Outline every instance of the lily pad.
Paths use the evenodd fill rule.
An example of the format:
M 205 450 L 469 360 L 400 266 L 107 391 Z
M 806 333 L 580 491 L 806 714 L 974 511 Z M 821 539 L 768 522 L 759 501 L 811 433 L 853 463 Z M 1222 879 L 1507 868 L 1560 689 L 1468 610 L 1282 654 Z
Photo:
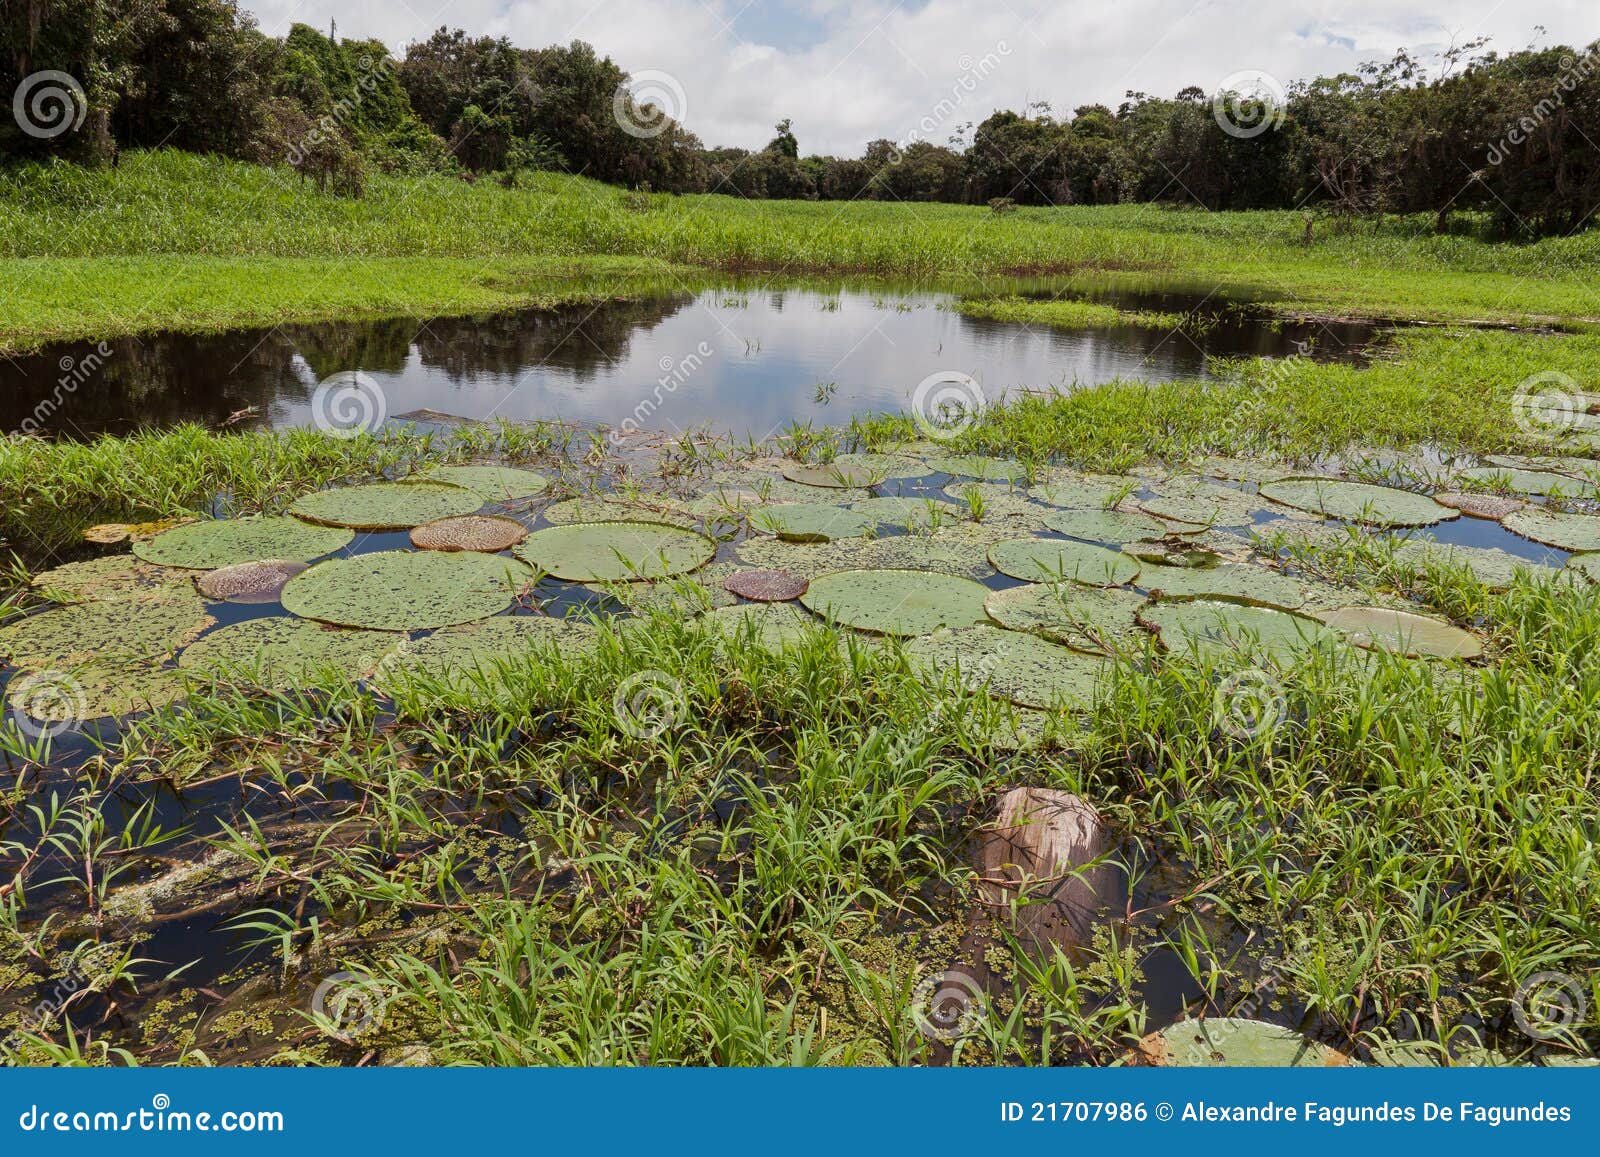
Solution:
M 540 616 L 517 615 L 497 617 L 439 630 L 422 639 L 403 644 L 379 667 L 379 682 L 392 672 L 416 672 L 443 679 L 452 687 L 500 685 L 500 667 L 522 661 L 551 647 L 563 664 L 592 651 L 595 645 L 595 630 L 585 623 Z
M 373 532 L 403 530 L 442 518 L 473 513 L 485 504 L 481 496 L 467 488 L 434 481 L 408 481 L 375 483 L 325 490 L 303 496 L 290 507 L 290 513 L 311 523 Z M 276 550 L 275 556 L 284 557 L 288 552 Z
M 524 565 L 509 559 L 471 552 L 387 551 L 324 562 L 290 580 L 282 592 L 283 607 L 295 615 L 335 625 L 393 631 L 429 630 L 487 617 L 508 608 L 518 590 L 533 576 Z
M 1194 478 L 1178 477 L 1152 484 L 1153 497 L 1138 500 L 1139 507 L 1147 513 L 1166 519 L 1202 526 L 1251 526 L 1259 515 L 1285 513 L 1258 497 L 1233 487 Z
M 804 641 L 819 628 L 826 628 L 822 621 L 789 605 L 775 603 L 762 605 L 744 604 L 717 609 L 704 616 L 702 621 L 732 639 L 749 638 L 758 646 L 772 651 Z
M 881 477 L 865 466 L 848 463 L 809 464 L 790 462 L 782 467 L 781 472 L 785 478 L 792 482 L 811 487 L 839 489 L 873 486 Z
M 1387 608 L 1355 606 L 1324 613 L 1319 616 L 1324 623 L 1337 630 L 1350 642 L 1365 649 L 1391 651 L 1402 655 L 1468 659 L 1480 657 L 1483 651 L 1481 642 L 1467 631 L 1439 619 Z
M 719 471 L 712 474 L 706 498 L 714 498 L 720 493 L 733 495 L 747 493 L 758 495 L 761 502 L 771 503 L 816 501 L 819 497 L 818 488 L 790 481 L 776 472 L 752 468 Z M 863 500 L 872 496 L 870 490 L 859 487 L 849 488 L 834 488 L 826 497 L 839 502 Z
M 298 685 L 328 671 L 353 680 L 369 676 L 384 657 L 401 641 L 401 637 L 385 631 L 330 628 L 308 620 L 277 617 L 252 619 L 213 630 L 187 647 L 179 657 L 180 669 L 211 675 L 241 674 L 271 688 Z
M 184 698 L 187 689 L 178 671 L 146 662 L 91 661 L 73 666 L 68 670 L 21 671 L 13 675 L 6 688 L 6 698 L 11 709 L 46 724 L 73 724 L 106 717 L 119 717 L 165 707 Z
M 1498 520 L 1515 511 L 1520 510 L 1528 505 L 1527 501 L 1517 498 L 1481 493 L 1442 492 L 1434 495 L 1434 499 L 1442 505 L 1459 511 L 1467 516 L 1492 520 Z
M 1031 632 L 1080 650 L 1100 652 L 1137 647 L 1145 636 L 1137 625 L 1137 615 L 1146 600 L 1133 592 L 1117 588 L 1094 588 L 1069 582 L 1056 584 L 1030 584 L 989 593 L 985 600 L 985 611 L 993 621 L 1010 630 Z
M 267 559 L 312 560 L 346 547 L 355 537 L 348 529 L 312 525 L 288 516 L 205 521 L 180 526 L 147 540 L 134 541 L 133 553 L 146 561 L 162 565 L 194 569 L 215 569 L 240 563 Z
M 1266 484 L 1260 489 L 1263 496 L 1287 506 L 1350 522 L 1386 527 L 1425 526 L 1459 517 L 1459 512 L 1439 504 L 1429 496 L 1385 486 L 1322 478 L 1300 478 Z
M 289 579 L 309 568 L 307 563 L 299 561 L 268 559 L 254 562 L 241 563 L 206 572 L 198 578 L 196 585 L 201 594 L 208 598 L 243 604 L 265 604 L 279 601 L 283 587 Z
M 515 551 L 518 557 L 556 578 L 571 581 L 629 581 L 658 578 L 689 572 L 707 563 L 716 554 L 716 544 L 704 536 L 684 528 L 656 522 L 620 521 L 561 525 L 534 532 Z
M 1457 477 L 1493 489 L 1503 489 L 1519 494 L 1541 496 L 1557 494 L 1569 498 L 1593 496 L 1596 492 L 1595 483 L 1562 473 L 1491 466 L 1462 470 Z
M 126 661 L 164 659 L 213 624 L 201 597 L 187 586 L 165 594 L 132 602 L 98 601 L 63 606 L 13 620 L 0 629 L 0 657 L 20 667 L 36 670 L 61 669 L 97 660 Z
M 848 508 L 818 503 L 796 503 L 762 507 L 750 513 L 749 520 L 752 528 L 778 537 L 786 541 L 807 543 L 866 536 L 875 528 L 878 520 Z
M 984 549 L 942 531 L 929 535 L 904 535 L 875 539 L 845 539 L 823 544 L 793 544 L 773 538 L 752 538 L 738 545 L 738 559 L 750 566 L 781 569 L 809 578 L 836 570 L 857 569 L 912 569 L 972 578 L 988 577 L 993 573 L 984 556 Z
M 420 549 L 446 551 L 472 551 L 484 553 L 496 553 L 510 548 L 523 540 L 528 532 L 522 524 L 511 518 L 483 515 L 465 515 L 441 519 L 413 528 L 409 536 L 413 545 Z
M 1264 567 L 1242 564 L 1224 564 L 1210 567 L 1146 567 L 1139 576 L 1138 585 L 1168 597 L 1200 596 L 1215 599 L 1275 607 L 1291 610 L 1301 607 L 1306 597 L 1305 588 L 1293 579 Z
M 934 472 L 923 459 L 904 453 L 853 452 L 838 455 L 832 465 L 867 471 L 870 477 L 881 479 L 903 479 L 923 477 Z
M 882 634 L 909 636 L 925 634 L 942 627 L 967 626 L 985 621 L 983 604 L 989 590 L 973 580 L 938 573 L 892 569 L 838 571 L 815 578 L 800 601 L 832 623 Z
M 668 499 L 579 497 L 565 500 L 551 505 L 542 512 L 545 519 L 556 525 L 601 522 L 642 522 L 661 523 L 691 529 L 700 521 L 697 512 L 682 508 L 674 501 Z
M 986 481 L 1025 481 L 1028 476 L 1027 467 L 1015 460 L 976 455 L 936 455 L 928 459 L 928 466 L 932 471 L 963 477 L 977 478 Z
M 65 564 L 35 576 L 32 584 L 35 589 L 60 602 L 109 601 L 127 602 L 182 589 L 188 585 L 191 572 L 184 569 L 162 567 L 146 563 L 129 553 Z
M 738 596 L 760 602 L 781 602 L 799 598 L 809 585 L 806 579 L 781 569 L 739 570 L 724 580 L 723 587 Z
M 989 562 L 1003 574 L 1030 582 L 1054 582 L 1064 580 L 1099 586 L 1117 586 L 1131 581 L 1139 575 L 1139 564 L 1129 555 L 1085 543 L 1046 539 L 1017 539 L 995 544 L 988 553 Z
M 1196 1018 L 1184 1020 L 1143 1038 L 1137 1048 L 1142 1062 L 1163 1067 L 1330 1067 L 1350 1065 L 1347 1055 L 1284 1027 L 1262 1021 L 1242 1018 Z
M 1134 477 L 1096 474 L 1084 475 L 1071 472 L 1053 471 L 1045 482 L 1032 488 L 1028 493 L 1032 498 L 1049 505 L 1074 509 L 1104 508 L 1110 503 L 1133 493 L 1143 486 L 1143 480 Z
M 940 525 L 957 522 L 968 516 L 963 506 L 931 499 L 898 496 L 872 498 L 851 504 L 849 509 L 871 519 L 874 525 L 901 527 L 920 530 L 933 526 L 936 521 Z
M 906 652 L 914 667 L 938 679 L 946 669 L 956 668 L 965 686 L 986 688 L 990 693 L 1023 706 L 1038 708 L 1063 707 L 1084 711 L 1093 705 L 1098 687 L 1108 668 L 1108 661 L 1029 634 L 983 625 L 940 631 L 909 642 Z
M 1125 543 L 1158 540 L 1174 533 L 1173 527 L 1161 520 L 1147 514 L 1100 509 L 1054 511 L 1045 517 L 1044 522 L 1049 529 L 1076 539 L 1121 545 Z M 1184 528 L 1191 532 L 1196 529 L 1193 525 Z
M 1570 569 L 1582 575 L 1592 582 L 1600 582 L 1600 553 L 1585 553 L 1573 555 L 1566 564 Z
M 1530 507 L 1510 513 L 1502 521 L 1506 528 L 1528 539 L 1575 553 L 1600 551 L 1600 516 L 1585 514 L 1551 511 L 1541 507 Z
M 1439 543 L 1429 538 L 1405 542 L 1396 547 L 1394 557 L 1396 564 L 1416 574 L 1422 574 L 1432 569 L 1451 571 L 1465 569 L 1479 582 L 1492 590 L 1502 590 L 1510 587 L 1518 574 L 1525 573 L 1538 578 L 1550 578 L 1561 573 L 1559 568 L 1526 559 L 1497 548 L 1470 547 Z
M 1318 647 L 1337 642 L 1337 635 L 1317 620 L 1283 610 L 1204 599 L 1164 600 L 1150 604 L 1140 614 L 1140 620 L 1156 632 L 1163 646 L 1170 651 L 1183 651 L 1192 646 L 1209 658 L 1237 653 L 1261 655 L 1279 661 L 1293 660 Z
M 424 474 L 423 478 L 462 487 L 472 491 L 485 503 L 502 503 L 515 499 L 538 495 L 549 487 L 548 479 L 534 471 L 498 465 L 459 465 L 435 467 Z

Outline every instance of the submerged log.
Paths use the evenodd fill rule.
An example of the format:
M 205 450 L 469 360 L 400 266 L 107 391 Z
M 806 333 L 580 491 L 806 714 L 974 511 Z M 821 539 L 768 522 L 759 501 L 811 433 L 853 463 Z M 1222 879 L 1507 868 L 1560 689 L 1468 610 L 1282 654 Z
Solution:
M 1041 947 L 1051 943 L 1069 950 L 1088 944 L 1096 913 L 1108 903 L 1114 873 L 1108 864 L 1091 865 L 1108 849 L 1108 840 L 1098 813 L 1089 803 L 1068 792 L 1039 788 L 1016 788 L 1002 795 L 995 827 L 983 833 L 980 894 L 985 903 L 1005 910 L 1020 935 Z

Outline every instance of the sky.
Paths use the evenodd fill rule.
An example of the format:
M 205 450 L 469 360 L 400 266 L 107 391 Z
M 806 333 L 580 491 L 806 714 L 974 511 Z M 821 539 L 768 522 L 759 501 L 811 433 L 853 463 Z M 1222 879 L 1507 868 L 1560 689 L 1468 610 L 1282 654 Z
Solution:
M 1403 46 L 1429 60 L 1451 45 L 1487 35 L 1501 52 L 1549 42 L 1586 46 L 1600 36 L 1600 11 L 1593 0 L 1542 0 L 1536 7 L 1509 0 L 1103 0 L 439 0 L 241 0 L 267 34 L 282 35 L 294 21 L 325 29 L 335 17 L 340 36 L 377 37 L 397 52 L 441 26 L 500 36 L 526 48 L 584 39 L 636 77 L 645 94 L 711 145 L 763 146 L 778 119 L 791 118 L 802 152 L 857 155 L 872 138 L 945 142 L 961 124 L 981 122 L 991 111 L 1045 100 L 1059 115 L 1088 102 L 1116 106 L 1130 89 L 1168 97 L 1189 84 L 1211 92 L 1225 86 L 1272 90 L 1295 79 L 1352 70 L 1363 61 L 1387 58 Z

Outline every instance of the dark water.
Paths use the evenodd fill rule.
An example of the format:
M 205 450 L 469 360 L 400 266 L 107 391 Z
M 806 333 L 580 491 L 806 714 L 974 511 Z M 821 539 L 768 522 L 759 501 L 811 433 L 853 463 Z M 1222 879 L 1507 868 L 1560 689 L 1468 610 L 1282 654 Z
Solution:
M 242 426 L 310 426 L 317 383 L 339 371 L 361 371 L 376 383 L 390 419 L 423 408 L 472 418 L 545 419 L 673 431 L 700 426 L 761 439 L 792 422 L 846 423 L 852 414 L 904 410 L 915 386 L 931 373 L 953 371 L 973 376 L 991 401 L 1019 388 L 1067 388 L 1125 378 L 1155 381 L 1207 376 L 1217 357 L 1309 355 L 1316 358 L 1358 359 L 1377 329 L 1369 323 L 1278 323 L 1261 307 L 1182 287 L 1153 291 L 1079 287 L 1074 293 L 1135 309 L 1196 313 L 1203 323 L 1180 330 L 1121 327 L 1064 331 L 965 317 L 946 308 L 956 299 L 948 293 L 872 289 L 712 289 L 546 311 L 522 311 L 485 316 L 330 323 L 208 335 L 159 334 L 100 343 L 68 343 L 0 362 L 0 428 L 80 438 L 187 421 Z

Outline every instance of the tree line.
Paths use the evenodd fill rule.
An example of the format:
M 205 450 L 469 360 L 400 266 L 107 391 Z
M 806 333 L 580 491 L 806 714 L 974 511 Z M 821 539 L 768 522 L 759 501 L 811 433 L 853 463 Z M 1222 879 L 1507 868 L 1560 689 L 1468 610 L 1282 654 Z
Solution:
M 1479 40 L 1450 50 L 1433 69 L 1406 51 L 1348 74 L 1214 92 L 1188 86 L 1169 98 L 1130 92 L 1116 109 L 1093 103 L 1059 115 L 1043 103 L 949 126 L 946 141 L 877 139 L 858 157 L 804 155 L 787 119 L 762 149 L 708 147 L 669 114 L 630 93 L 628 73 L 583 42 L 534 49 L 442 28 L 395 59 L 384 45 L 297 25 L 281 39 L 264 36 L 233 0 L 8 0 L 0 13 L 0 91 L 13 93 L 17 115 L 0 122 L 0 152 L 13 157 L 56 156 L 87 164 L 113 164 L 122 148 L 174 147 L 290 166 L 335 194 L 359 195 L 370 168 L 400 174 L 443 173 L 516 183 L 524 173 L 551 169 L 664 193 L 714 192 L 752 198 L 963 202 L 996 206 L 1167 202 L 1216 209 L 1299 208 L 1353 218 L 1387 213 L 1432 214 L 1443 231 L 1457 210 L 1484 214 L 1501 235 L 1562 235 L 1590 224 L 1600 195 L 1600 40 L 1582 50 L 1563 46 L 1496 53 Z

